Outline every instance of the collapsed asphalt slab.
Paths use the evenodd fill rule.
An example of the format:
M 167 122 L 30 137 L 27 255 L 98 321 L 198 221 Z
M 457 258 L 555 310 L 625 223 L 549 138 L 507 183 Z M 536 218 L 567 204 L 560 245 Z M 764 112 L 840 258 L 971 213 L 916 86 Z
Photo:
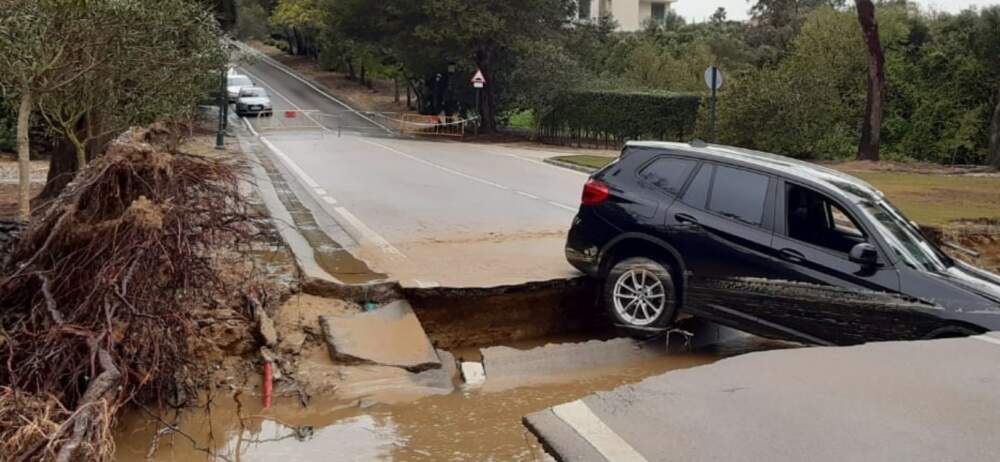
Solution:
M 368 312 L 346 315 L 328 315 L 320 316 L 319 320 L 325 341 L 333 358 L 344 363 L 358 363 L 398 367 L 414 372 L 441 367 L 440 359 L 408 302 L 404 301 L 397 301 Z
M 986 336 L 929 341 L 876 343 L 844 348 L 806 348 L 747 354 L 702 367 L 672 372 L 526 416 L 524 422 L 558 460 L 570 461 L 634 460 L 639 461 L 841 461 L 845 460 L 968 461 L 993 461 L 1000 452 L 1000 438 L 995 437 L 1000 424 L 1000 333 Z

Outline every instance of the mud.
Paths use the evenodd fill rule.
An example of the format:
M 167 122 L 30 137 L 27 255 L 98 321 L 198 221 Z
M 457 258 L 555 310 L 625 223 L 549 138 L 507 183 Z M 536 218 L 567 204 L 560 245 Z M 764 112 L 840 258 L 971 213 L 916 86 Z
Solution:
M 158 449 L 150 460 L 163 461 L 214 460 L 204 451 L 216 451 L 227 460 L 393 460 L 402 461 L 489 460 L 530 461 L 545 459 L 540 446 L 521 424 L 522 416 L 553 405 L 576 399 L 600 390 L 608 390 L 656 374 L 710 363 L 718 359 L 717 355 L 695 354 L 673 355 L 661 353 L 645 361 L 582 371 L 565 371 L 545 385 L 528 378 L 517 387 L 496 391 L 485 389 L 429 396 L 409 404 L 384 405 L 365 399 L 342 400 L 319 396 L 305 409 L 293 398 L 280 398 L 270 411 L 261 410 L 258 396 L 243 394 L 236 399 L 217 394 L 210 412 L 195 410 L 185 413 L 179 420 L 179 428 L 186 436 L 165 431 L 157 443 Z M 145 415 L 135 414 L 123 421 L 116 459 L 125 462 L 145 460 L 154 434 L 165 426 Z
M 578 278 L 481 289 L 436 288 L 432 289 L 406 289 L 405 294 L 435 347 L 449 350 L 461 347 L 490 345 L 578 332 L 598 333 L 606 331 L 603 314 L 596 304 L 598 289 L 591 280 Z

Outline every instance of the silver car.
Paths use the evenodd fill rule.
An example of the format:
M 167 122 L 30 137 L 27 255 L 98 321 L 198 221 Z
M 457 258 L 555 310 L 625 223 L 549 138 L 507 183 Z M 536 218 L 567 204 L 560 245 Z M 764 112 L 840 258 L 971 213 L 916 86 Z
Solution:
M 258 87 L 245 87 L 240 89 L 236 102 L 236 113 L 238 116 L 251 115 L 257 115 L 272 116 L 272 103 L 265 89 Z
M 254 85 L 250 78 L 245 75 L 235 73 L 234 71 L 231 71 L 227 76 L 227 90 L 229 102 L 232 103 L 236 102 L 241 89 L 247 87 L 251 87 Z

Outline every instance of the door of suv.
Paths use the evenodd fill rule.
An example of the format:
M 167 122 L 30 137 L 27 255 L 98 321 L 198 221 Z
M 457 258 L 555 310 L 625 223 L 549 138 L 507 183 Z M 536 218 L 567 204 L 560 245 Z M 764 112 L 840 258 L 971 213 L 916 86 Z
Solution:
M 797 303 L 786 300 L 782 310 L 769 313 L 768 320 L 832 343 L 857 343 L 876 340 L 920 337 L 919 327 L 911 333 L 902 330 L 936 321 L 917 309 L 913 303 L 899 296 L 900 280 L 898 273 L 880 251 L 878 242 L 850 206 L 816 190 L 784 179 L 780 187 L 773 250 L 782 278 L 797 283 L 805 283 L 791 289 L 804 297 Z M 862 243 L 870 244 L 879 254 L 874 265 L 855 262 L 850 259 L 851 249 Z M 845 289 L 838 291 L 823 286 Z
M 774 178 L 754 171 L 704 162 L 677 202 L 667 211 L 666 222 L 670 241 L 675 242 L 693 280 L 744 277 L 765 277 L 770 275 L 771 259 L 769 255 L 772 236 L 771 221 Z

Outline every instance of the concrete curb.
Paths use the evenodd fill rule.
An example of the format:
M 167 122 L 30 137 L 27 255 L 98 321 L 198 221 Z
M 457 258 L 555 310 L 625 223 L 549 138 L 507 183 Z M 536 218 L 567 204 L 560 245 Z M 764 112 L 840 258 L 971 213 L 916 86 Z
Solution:
M 555 158 L 546 158 L 542 160 L 546 163 L 568 169 L 590 174 L 591 173 L 595 172 L 600 169 L 595 168 L 587 167 L 564 161 L 559 160 Z
M 293 225 L 294 219 L 281 201 L 271 180 L 261 164 L 254 149 L 246 145 L 245 128 L 240 125 L 237 134 L 242 152 L 252 159 L 250 163 L 254 181 L 253 186 L 257 191 L 282 239 L 289 247 L 294 257 L 296 265 L 299 269 L 303 292 L 315 296 L 339 298 L 349 300 L 385 302 L 402 298 L 402 289 L 398 281 L 390 280 L 359 284 L 345 283 L 322 269 L 316 261 L 313 248 L 301 233 Z

